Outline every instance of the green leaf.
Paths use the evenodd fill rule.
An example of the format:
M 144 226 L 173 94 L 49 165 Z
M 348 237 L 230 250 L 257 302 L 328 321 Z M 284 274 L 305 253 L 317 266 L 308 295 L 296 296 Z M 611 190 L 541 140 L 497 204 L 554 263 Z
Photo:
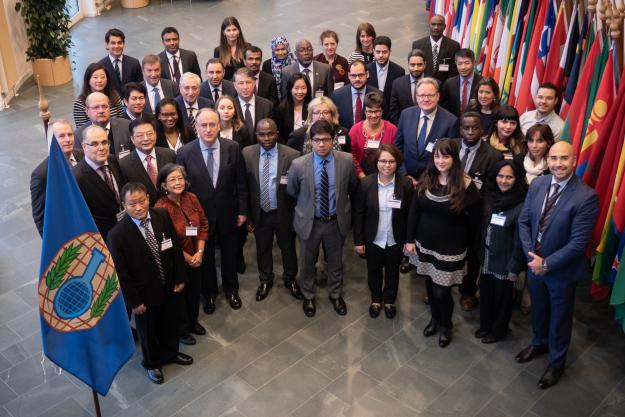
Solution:
M 93 318 L 99 317 L 103 314 L 106 307 L 109 301 L 117 289 L 118 288 L 117 277 L 114 271 L 106 280 L 105 284 L 101 292 L 93 304 L 91 309 L 90 316 Z
M 72 242 L 63 252 L 56 262 L 50 269 L 46 275 L 45 280 L 47 287 L 51 291 L 59 287 L 63 281 L 66 274 L 74 260 L 79 256 L 81 247 L 84 245 L 80 244 L 76 246 Z

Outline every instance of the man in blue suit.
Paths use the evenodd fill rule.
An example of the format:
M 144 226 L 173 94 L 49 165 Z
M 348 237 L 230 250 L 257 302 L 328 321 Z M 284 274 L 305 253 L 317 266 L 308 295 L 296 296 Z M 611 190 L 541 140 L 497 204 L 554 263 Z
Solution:
M 537 384 L 540 389 L 545 389 L 556 384 L 563 373 L 571 336 L 576 283 L 587 277 L 590 271 L 584 256 L 598 212 L 598 195 L 574 174 L 576 160 L 573 147 L 567 142 L 558 142 L 550 149 L 547 161 L 551 175 L 540 176 L 532 183 L 519 219 L 519 235 L 523 249 L 528 258 L 528 284 L 532 301 L 532 316 L 533 338 L 531 344 L 518 353 L 515 359 L 520 363 L 528 362 L 538 355 L 548 352 L 549 365 Z
M 338 110 L 339 114 L 339 124 L 349 131 L 353 125 L 365 119 L 364 102 L 364 98 L 368 92 L 375 91 L 385 94 L 372 85 L 367 84 L 369 73 L 365 64 L 363 61 L 356 60 L 350 64 L 348 76 L 351 84 L 341 87 L 333 92 L 331 98 Z

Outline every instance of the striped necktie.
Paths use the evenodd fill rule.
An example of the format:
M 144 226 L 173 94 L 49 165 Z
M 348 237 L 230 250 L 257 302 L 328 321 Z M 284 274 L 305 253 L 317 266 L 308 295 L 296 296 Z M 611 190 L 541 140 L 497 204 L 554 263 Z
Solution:
M 319 203 L 320 211 L 320 215 L 323 217 L 330 217 L 329 196 L 329 178 L 328 173 L 326 167 L 328 162 L 325 158 L 322 162 L 322 168 L 320 178 L 320 199 Z
M 263 164 L 262 168 L 261 189 L 260 199 L 261 207 L 262 211 L 268 212 L 271 210 L 270 193 L 270 152 L 264 152 Z
M 165 283 L 165 279 L 162 265 L 160 253 L 157 241 L 153 233 L 148 226 L 150 222 L 150 219 L 146 217 L 145 219 L 141 220 L 140 225 L 144 230 L 146 243 L 147 243 L 157 267 L 159 274 L 160 279 L 162 283 Z

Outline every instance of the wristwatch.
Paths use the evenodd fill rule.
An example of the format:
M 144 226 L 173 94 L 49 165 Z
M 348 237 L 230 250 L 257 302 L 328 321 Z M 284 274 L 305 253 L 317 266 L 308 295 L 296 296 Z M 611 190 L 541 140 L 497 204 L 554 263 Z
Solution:
M 545 273 L 549 272 L 548 271 L 548 266 L 546 260 L 547 259 L 543 259 L 541 265 L 542 268 Z

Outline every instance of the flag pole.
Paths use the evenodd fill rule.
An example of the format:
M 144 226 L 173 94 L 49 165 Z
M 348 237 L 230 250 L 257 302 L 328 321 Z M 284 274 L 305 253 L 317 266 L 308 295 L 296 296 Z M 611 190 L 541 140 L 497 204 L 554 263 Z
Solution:
M 48 126 L 51 115 L 49 111 L 49 104 L 48 100 L 44 96 L 43 88 L 41 85 L 39 78 L 41 77 L 37 73 L 36 80 L 38 89 L 39 99 L 38 105 L 39 111 L 39 115 L 42 119 L 44 127 L 44 132 L 47 139 Z
M 96 413 L 96 417 L 102 417 L 100 408 L 99 399 L 97 392 L 96 393 L 95 389 L 92 389 L 92 390 L 94 405 Z
M 623 20 L 625 17 L 625 4 L 623 0 L 619 0 L 613 8 L 613 23 L 615 26 L 611 26 L 611 30 L 613 27 L 617 28 L 611 31 L 612 38 L 614 39 L 615 43 L 617 62 L 616 62 L 619 74 L 620 74 L 623 67 L 623 31 L 620 29 L 623 25 Z

